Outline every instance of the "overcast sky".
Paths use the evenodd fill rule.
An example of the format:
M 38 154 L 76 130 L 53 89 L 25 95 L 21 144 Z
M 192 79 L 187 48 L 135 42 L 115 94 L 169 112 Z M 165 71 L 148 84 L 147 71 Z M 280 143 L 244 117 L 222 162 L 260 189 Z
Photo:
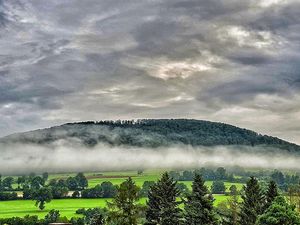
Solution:
M 33 0 L 0 0 L 0 136 L 23 131 L 75 121 L 113 119 L 150 118 L 191 118 L 225 122 L 282 138 L 300 144 L 300 0 L 294 0 L 53 0 L 49 1 Z

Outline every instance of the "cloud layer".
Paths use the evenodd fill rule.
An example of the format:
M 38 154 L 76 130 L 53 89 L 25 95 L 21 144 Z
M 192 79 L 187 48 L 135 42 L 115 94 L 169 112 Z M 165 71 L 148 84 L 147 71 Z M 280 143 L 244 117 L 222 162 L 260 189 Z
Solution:
M 128 1 L 118 0 L 105 1 L 91 0 L 56 0 L 50 1 L 28 0 L 0 0 L 0 135 L 73 121 L 86 120 L 140 118 L 175 118 L 182 117 L 204 119 L 226 122 L 283 138 L 300 144 L 300 34 L 300 2 L 296 0 L 228 0 L 224 1 L 214 0 L 132 0 Z
M 60 141 L 47 146 L 23 144 L 0 145 L 3 154 L 0 155 L 0 169 L 2 174 L 17 175 L 33 172 L 67 172 L 90 171 L 115 171 L 126 170 L 149 169 L 192 169 L 210 166 L 234 167 L 237 166 L 245 168 L 283 169 L 296 170 L 300 170 L 299 159 L 299 155 L 284 154 L 281 150 L 271 149 L 265 149 L 257 147 L 241 147 L 237 148 L 231 147 L 213 147 L 194 148 L 190 146 L 176 146 L 153 149 L 142 148 L 114 147 L 100 144 L 92 148 L 87 148 L 73 140 L 72 142 Z

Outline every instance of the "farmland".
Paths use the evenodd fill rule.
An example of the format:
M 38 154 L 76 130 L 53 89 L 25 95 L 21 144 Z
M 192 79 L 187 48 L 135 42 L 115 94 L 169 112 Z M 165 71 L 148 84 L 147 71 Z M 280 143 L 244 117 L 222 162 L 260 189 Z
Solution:
M 6 218 L 16 216 L 22 217 L 26 215 L 37 215 L 41 218 L 45 216 L 51 209 L 55 209 L 60 211 L 61 216 L 65 216 L 69 218 L 76 216 L 80 216 L 75 214 L 76 210 L 80 208 L 106 207 L 107 201 L 111 201 L 111 199 L 100 198 L 102 199 L 56 199 L 47 204 L 45 210 L 41 211 L 34 205 L 34 201 L 30 200 L 22 200 L 4 201 L 0 201 L 0 218 Z M 105 181 L 111 181 L 114 185 L 118 185 L 125 181 L 130 175 L 138 186 L 142 186 L 145 181 L 157 181 L 161 175 L 162 171 L 150 170 L 152 171 L 145 171 L 139 175 L 137 171 L 109 172 L 102 172 L 84 173 L 88 179 L 89 188 L 95 187 L 96 185 L 101 183 Z M 62 174 L 50 174 L 48 180 L 55 179 L 64 179 L 69 176 L 73 176 L 76 174 L 68 173 Z M 214 204 L 216 205 L 225 200 L 226 202 L 227 196 L 223 195 L 214 195 L 215 200 Z M 242 188 L 243 184 L 237 183 L 224 182 L 227 189 L 232 185 L 236 185 L 238 189 Z M 184 183 L 190 190 L 192 182 L 190 181 L 181 181 L 178 183 Z M 212 184 L 212 181 L 207 181 L 206 185 L 210 188 Z M 145 204 L 146 198 L 140 199 L 141 204 Z

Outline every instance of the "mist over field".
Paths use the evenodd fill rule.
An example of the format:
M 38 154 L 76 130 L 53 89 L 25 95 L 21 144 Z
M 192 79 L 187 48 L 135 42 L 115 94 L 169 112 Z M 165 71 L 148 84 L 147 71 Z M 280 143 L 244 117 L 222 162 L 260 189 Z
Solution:
M 276 149 L 268 150 L 268 154 L 263 148 L 257 147 L 245 147 L 240 146 L 232 147 L 193 147 L 185 145 L 179 145 L 154 149 L 148 148 L 122 147 L 113 147 L 103 144 L 99 144 L 92 148 L 85 147 L 78 141 L 75 140 L 71 141 L 59 141 L 49 145 L 15 144 L 1 144 L 0 167 L 1 173 L 6 174 L 20 174 L 34 172 L 67 172 L 90 171 L 105 171 L 120 170 L 143 169 L 179 169 L 192 168 L 204 166 L 222 166 L 226 167 L 239 166 L 246 168 L 295 169 L 300 169 L 299 161 L 300 157 L 291 154 L 279 153 Z

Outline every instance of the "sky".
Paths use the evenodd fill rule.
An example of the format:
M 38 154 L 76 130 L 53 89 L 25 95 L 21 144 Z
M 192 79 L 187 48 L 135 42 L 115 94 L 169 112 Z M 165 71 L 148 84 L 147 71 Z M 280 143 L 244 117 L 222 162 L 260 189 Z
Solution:
M 300 0 L 117 0 L 0 0 L 0 136 L 76 121 L 114 119 L 159 118 L 191 118 L 223 122 L 250 129 L 300 144 Z

